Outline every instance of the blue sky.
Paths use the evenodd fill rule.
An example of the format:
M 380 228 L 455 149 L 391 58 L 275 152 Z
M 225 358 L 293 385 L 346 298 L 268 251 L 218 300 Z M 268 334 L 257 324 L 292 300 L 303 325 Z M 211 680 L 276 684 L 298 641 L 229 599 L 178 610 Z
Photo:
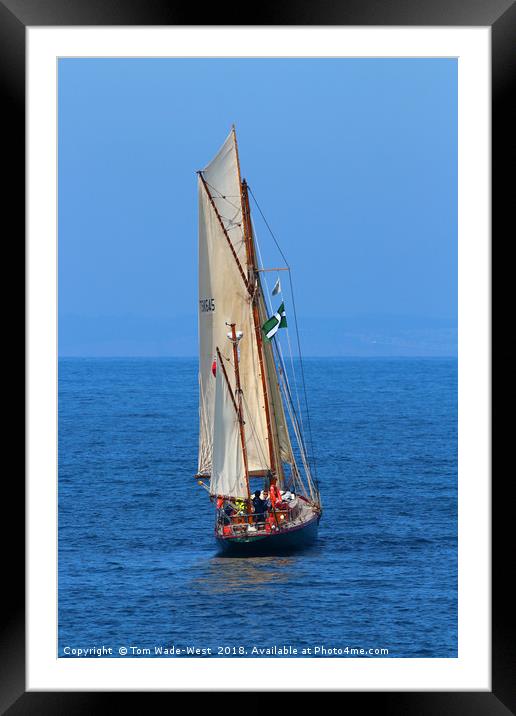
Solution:
M 454 59 L 63 59 L 59 61 L 59 355 L 197 355 L 197 203 L 195 170 L 207 165 L 235 122 L 243 172 L 292 266 L 303 346 L 307 355 L 455 355 L 457 307 L 457 65 Z M 253 211 L 265 265 L 277 266 L 281 260 L 257 213 Z

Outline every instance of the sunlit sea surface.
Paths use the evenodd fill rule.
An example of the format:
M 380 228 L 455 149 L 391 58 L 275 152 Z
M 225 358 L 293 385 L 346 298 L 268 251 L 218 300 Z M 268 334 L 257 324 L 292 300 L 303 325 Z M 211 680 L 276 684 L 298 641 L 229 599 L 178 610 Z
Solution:
M 324 508 L 317 545 L 293 557 L 231 558 L 218 556 L 213 536 L 213 510 L 206 492 L 196 484 L 198 392 L 196 359 L 70 359 L 59 361 L 59 656 L 77 657 L 77 650 L 98 649 L 86 654 L 95 659 L 102 647 L 113 650 L 108 656 L 130 658 L 187 656 L 177 649 L 202 648 L 207 658 L 271 656 L 271 652 L 255 651 L 276 648 L 276 656 L 321 656 L 378 658 L 381 654 L 368 649 L 388 649 L 387 657 L 457 657 L 457 364 L 455 359 L 306 359 L 305 373 L 317 470 Z

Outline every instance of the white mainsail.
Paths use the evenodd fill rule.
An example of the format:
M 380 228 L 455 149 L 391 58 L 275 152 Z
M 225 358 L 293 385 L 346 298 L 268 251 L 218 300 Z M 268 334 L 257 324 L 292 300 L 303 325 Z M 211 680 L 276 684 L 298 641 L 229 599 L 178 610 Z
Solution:
M 213 463 L 213 428 L 215 416 L 215 380 L 212 369 L 218 347 L 222 355 L 231 387 L 235 392 L 235 384 L 232 345 L 227 336 L 232 322 L 243 335 L 239 347 L 240 359 L 239 363 L 244 415 L 248 469 L 254 471 L 270 469 L 268 434 L 264 405 L 265 404 L 252 309 L 252 297 L 247 285 L 246 255 L 242 216 L 239 167 L 235 136 L 233 130 L 214 160 L 200 173 L 198 186 L 199 198 L 199 283 L 200 411 L 199 474 L 211 474 Z
M 214 414 L 213 449 L 212 468 L 210 482 L 210 494 L 246 498 L 248 497 L 240 433 L 240 428 L 237 410 L 229 390 L 223 370 L 219 367 L 216 373 L 216 380 Z

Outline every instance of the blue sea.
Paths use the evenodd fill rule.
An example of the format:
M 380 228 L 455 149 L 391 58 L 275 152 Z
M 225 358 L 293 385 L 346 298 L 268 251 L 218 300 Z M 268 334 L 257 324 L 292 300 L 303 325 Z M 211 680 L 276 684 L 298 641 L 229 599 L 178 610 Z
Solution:
M 84 359 L 72 358 L 59 361 L 59 510 L 58 657 L 170 658 L 198 648 L 206 658 L 265 656 L 394 658 L 457 657 L 457 359 L 332 358 L 304 360 L 305 374 L 318 479 L 324 507 L 317 544 L 301 554 L 279 557 L 231 558 L 218 556 L 213 536 L 213 509 L 206 493 L 192 478 L 197 469 L 198 415 L 197 360 L 182 358 Z

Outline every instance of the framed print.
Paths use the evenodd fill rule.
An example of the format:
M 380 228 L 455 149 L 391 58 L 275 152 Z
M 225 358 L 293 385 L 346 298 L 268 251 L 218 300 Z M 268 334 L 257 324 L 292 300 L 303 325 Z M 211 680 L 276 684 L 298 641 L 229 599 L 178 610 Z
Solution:
M 268 12 L 242 26 L 192 25 L 164 4 L 140 6 L 2 3 L 4 85 L 16 155 L 7 211 L 27 213 L 27 369 L 26 594 L 13 588 L 2 640 L 7 654 L 2 696 L 8 713 L 99 710 L 109 691 L 342 691 L 348 699 L 369 699 L 386 711 L 506 713 L 516 705 L 510 672 L 515 653 L 507 615 L 508 505 L 491 477 L 490 226 L 502 227 L 509 187 L 500 179 L 509 127 L 505 110 L 515 14 L 510 2 L 468 10 L 459 4 L 373 7 Z M 16 491 L 10 503 L 22 513 L 23 498 Z M 20 553 L 12 574 L 22 574 Z

